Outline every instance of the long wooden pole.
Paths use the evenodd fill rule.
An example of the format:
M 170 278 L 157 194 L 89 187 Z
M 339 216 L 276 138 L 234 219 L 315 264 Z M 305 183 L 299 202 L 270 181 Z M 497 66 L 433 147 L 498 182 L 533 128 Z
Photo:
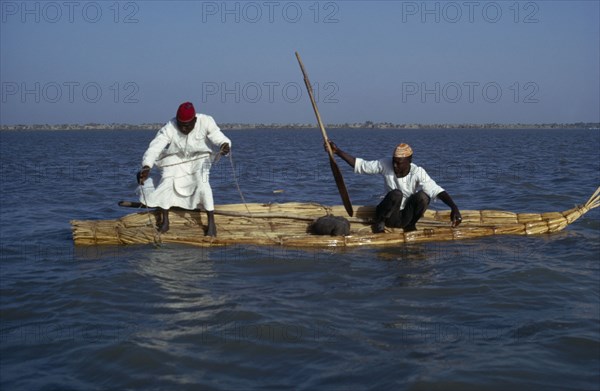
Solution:
M 333 152 L 331 148 L 327 134 L 322 122 L 316 102 L 314 98 L 313 91 L 302 61 L 298 52 L 295 52 L 295 54 L 303 74 L 304 80 L 316 118 L 324 140 L 328 152 L 331 169 L 344 206 L 349 216 L 353 216 L 353 207 L 340 170 L 334 158 Z

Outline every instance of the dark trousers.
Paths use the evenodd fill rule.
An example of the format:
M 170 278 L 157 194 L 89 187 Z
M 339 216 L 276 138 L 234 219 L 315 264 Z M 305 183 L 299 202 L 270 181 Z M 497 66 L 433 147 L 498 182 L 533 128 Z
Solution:
M 396 228 L 414 228 L 418 220 L 422 217 L 430 202 L 430 197 L 422 191 L 420 191 L 408 197 L 404 209 L 400 210 L 400 206 L 402 202 L 403 196 L 401 190 L 391 190 L 376 208 L 376 222 L 385 221 L 385 226 Z

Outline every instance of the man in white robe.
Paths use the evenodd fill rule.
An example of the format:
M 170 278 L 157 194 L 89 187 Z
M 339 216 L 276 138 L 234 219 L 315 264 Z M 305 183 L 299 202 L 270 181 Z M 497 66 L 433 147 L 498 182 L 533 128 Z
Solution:
M 211 116 L 201 114 L 197 114 L 192 103 L 186 102 L 179 106 L 176 116 L 160 129 L 155 137 L 151 142 L 142 159 L 142 169 L 138 174 L 138 182 L 143 186 L 140 193 L 140 202 L 150 207 L 158 207 L 162 212 L 162 217 L 158 227 L 160 232 L 167 232 L 169 228 L 169 221 L 168 212 L 171 207 L 177 207 L 191 210 L 202 207 L 207 211 L 208 225 L 206 235 L 215 237 L 217 232 L 214 220 L 214 204 L 212 192 L 209 182 L 209 175 L 213 158 L 219 154 L 225 155 L 229 153 L 232 142 L 223 134 Z M 145 182 L 148 178 L 151 169 L 155 165 L 161 169 L 161 179 L 159 185 L 154 189 L 151 181 Z
M 452 227 L 458 226 L 462 220 L 460 212 L 449 194 L 432 179 L 423 168 L 412 163 L 413 152 L 411 147 L 404 143 L 398 145 L 395 149 L 392 157 L 369 161 L 355 157 L 343 151 L 329 140 L 333 153 L 339 156 L 351 166 L 357 174 L 383 175 L 386 195 L 376 209 L 376 218 L 373 232 L 378 233 L 384 232 L 385 226 L 397 228 L 402 228 L 405 232 L 416 231 L 416 223 L 423 215 L 432 199 L 439 198 L 452 210 L 450 216 Z

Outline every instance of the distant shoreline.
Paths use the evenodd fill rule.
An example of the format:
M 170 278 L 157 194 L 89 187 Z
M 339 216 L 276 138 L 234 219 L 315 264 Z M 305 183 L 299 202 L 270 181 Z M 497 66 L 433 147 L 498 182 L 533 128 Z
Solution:
M 360 123 L 328 124 L 324 126 L 329 129 L 388 129 L 392 130 L 411 129 L 600 129 L 600 123 L 586 123 L 582 122 L 565 124 L 554 123 L 542 124 L 499 124 L 495 123 L 485 124 L 395 124 L 386 122 L 382 123 L 366 122 Z M 24 124 L 14 125 L 0 125 L 0 131 L 25 131 L 29 130 L 52 131 L 79 130 L 158 130 L 165 124 L 161 123 L 141 124 L 107 124 L 90 123 L 86 124 L 66 124 L 54 125 L 42 124 L 28 125 Z M 316 129 L 316 125 L 295 123 L 291 124 L 254 124 L 232 123 L 223 123 L 218 126 L 224 130 L 282 129 Z

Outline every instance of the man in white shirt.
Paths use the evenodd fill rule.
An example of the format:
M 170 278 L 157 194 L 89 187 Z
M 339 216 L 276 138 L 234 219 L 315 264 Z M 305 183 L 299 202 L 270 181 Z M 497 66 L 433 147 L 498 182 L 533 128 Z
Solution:
M 207 212 L 208 219 L 207 236 L 216 236 L 216 226 L 214 220 L 214 205 L 212 191 L 209 182 L 209 174 L 213 159 L 217 154 L 225 155 L 229 153 L 231 142 L 221 131 L 211 116 L 196 113 L 193 103 L 185 102 L 179 106 L 176 116 L 160 129 L 150 144 L 142 159 L 142 169 L 138 174 L 138 183 L 143 185 L 140 196 L 140 202 L 150 207 L 157 207 L 162 211 L 161 220 L 158 227 L 160 232 L 167 232 L 169 228 L 168 210 L 172 207 L 177 207 L 192 210 L 202 206 Z M 161 168 L 161 181 L 155 190 L 150 181 L 144 186 L 151 169 L 155 165 Z
M 351 166 L 356 174 L 378 174 L 383 176 L 385 188 L 387 193 L 383 200 L 376 208 L 376 219 L 373 231 L 377 233 L 384 232 L 385 226 L 396 228 L 403 228 L 404 232 L 416 231 L 416 223 L 423 215 L 432 199 L 439 198 L 451 209 L 451 219 L 452 227 L 456 227 L 461 223 L 462 218 L 459 210 L 448 193 L 431 178 L 424 169 L 412 163 L 413 150 L 408 144 L 400 144 L 395 148 L 393 157 L 370 161 L 355 157 L 343 151 L 329 140 L 333 153 L 339 156 Z

